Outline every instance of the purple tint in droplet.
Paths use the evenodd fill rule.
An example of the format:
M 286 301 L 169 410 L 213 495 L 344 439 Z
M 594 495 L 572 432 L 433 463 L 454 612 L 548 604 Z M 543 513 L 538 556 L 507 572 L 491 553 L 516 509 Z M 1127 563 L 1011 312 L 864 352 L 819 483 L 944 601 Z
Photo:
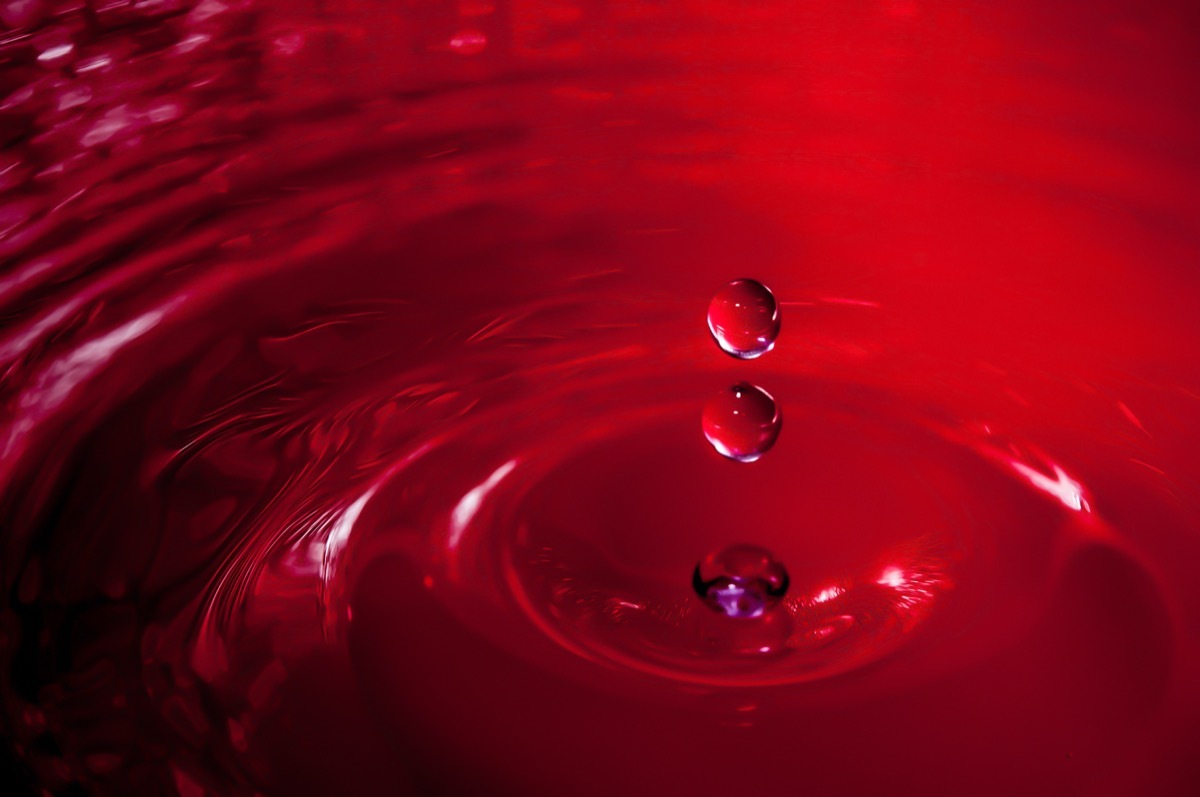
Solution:
M 758 618 L 785 595 L 789 584 L 789 578 L 783 565 L 775 560 L 768 550 L 750 545 L 735 545 L 708 556 L 698 562 L 693 573 L 693 590 L 713 610 L 734 618 Z
M 710 584 L 702 597 L 710 607 L 731 617 L 744 618 L 753 618 L 761 616 L 766 608 L 767 600 L 765 593 L 755 585 L 741 582 L 736 579 L 720 578 Z

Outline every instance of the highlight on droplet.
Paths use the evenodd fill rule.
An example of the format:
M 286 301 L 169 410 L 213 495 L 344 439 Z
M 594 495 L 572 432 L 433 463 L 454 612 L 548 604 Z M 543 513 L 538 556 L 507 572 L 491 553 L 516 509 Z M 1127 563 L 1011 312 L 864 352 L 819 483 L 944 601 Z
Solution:
M 740 462 L 752 462 L 757 460 L 776 443 L 782 424 L 782 415 L 776 400 L 762 388 L 742 381 L 720 391 L 707 402 L 702 413 L 702 426 L 704 435 L 717 452 L 730 459 Z
M 767 550 L 755 545 L 737 544 L 710 554 L 698 562 L 693 572 L 693 590 L 710 609 L 729 617 L 746 619 L 761 617 L 767 610 L 778 603 L 788 591 L 789 577 L 784 566 Z
M 764 284 L 752 279 L 737 279 L 729 283 L 716 293 L 709 305 L 707 319 L 710 332 L 722 350 L 731 355 L 743 359 L 754 359 L 773 349 L 781 327 L 779 306 L 772 292 Z

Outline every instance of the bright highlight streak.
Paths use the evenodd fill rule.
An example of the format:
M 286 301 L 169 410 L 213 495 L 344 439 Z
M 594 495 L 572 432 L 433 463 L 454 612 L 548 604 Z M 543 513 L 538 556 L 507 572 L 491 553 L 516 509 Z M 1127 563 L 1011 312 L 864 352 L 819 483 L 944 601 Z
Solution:
M 1019 462 L 1010 462 L 1014 469 L 1023 476 L 1035 487 L 1056 498 L 1065 506 L 1075 511 L 1085 510 L 1090 512 L 1090 508 L 1082 496 L 1082 488 L 1080 484 L 1072 479 L 1058 466 L 1054 465 L 1055 478 L 1053 479 Z
M 377 488 L 372 487 L 347 508 L 331 527 L 323 548 L 322 569 L 322 579 L 328 581 L 332 569 L 332 565 L 348 541 L 360 514 L 368 502 L 373 496 Z
M 831 586 L 822 590 L 812 598 L 812 603 L 817 604 L 829 602 L 843 594 L 844 590 L 836 586 Z
M 493 489 L 506 477 L 510 474 L 517 464 L 517 460 L 510 460 L 498 468 L 485 481 L 466 493 L 452 511 L 448 544 L 451 549 L 457 548 L 466 529 L 480 508 L 484 500 Z
M 889 567 L 883 571 L 882 575 L 877 581 L 878 584 L 887 586 L 898 589 L 905 583 L 904 573 L 898 568 L 894 567 Z

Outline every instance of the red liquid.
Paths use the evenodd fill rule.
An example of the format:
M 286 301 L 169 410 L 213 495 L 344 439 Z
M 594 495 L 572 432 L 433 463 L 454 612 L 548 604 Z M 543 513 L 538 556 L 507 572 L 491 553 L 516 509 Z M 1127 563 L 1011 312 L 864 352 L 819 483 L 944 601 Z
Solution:
M 770 552 L 756 546 L 740 544 L 709 555 L 700 561 L 693 572 L 693 589 L 699 597 L 720 614 L 741 619 L 762 617 L 766 611 L 771 610 L 786 593 L 789 583 L 785 567 L 774 559 Z
M 718 453 L 730 459 L 745 463 L 759 460 L 775 443 L 782 427 L 782 417 L 777 403 L 771 395 L 761 388 L 746 382 L 740 382 L 711 396 L 704 406 L 702 424 L 704 435 Z
M 753 359 L 773 349 L 781 325 L 777 301 L 768 289 L 757 281 L 746 279 L 737 279 L 720 289 L 710 303 L 707 318 L 709 329 L 718 345 L 727 353 L 743 359 Z
M 1198 365 L 1196 15 L 1187 3 L 1105 3 L 1070 12 L 1044 3 L 439 4 L 206 2 L 0 5 L 0 159 L 0 566 L 0 715 L 12 750 L 3 793 L 154 795 L 492 794 L 1193 795 L 1200 791 L 1200 658 L 1194 562 L 1200 561 L 1200 369 Z M 767 548 L 788 568 L 788 594 L 760 619 L 723 618 L 700 603 L 689 578 L 697 560 L 739 542 Z M 768 358 L 742 363 L 717 351 L 701 321 L 713 287 L 746 272 L 764 280 L 787 308 L 788 332 Z M 716 457 L 695 425 L 712 389 L 746 379 L 771 387 L 789 430 L 763 460 L 747 466 Z

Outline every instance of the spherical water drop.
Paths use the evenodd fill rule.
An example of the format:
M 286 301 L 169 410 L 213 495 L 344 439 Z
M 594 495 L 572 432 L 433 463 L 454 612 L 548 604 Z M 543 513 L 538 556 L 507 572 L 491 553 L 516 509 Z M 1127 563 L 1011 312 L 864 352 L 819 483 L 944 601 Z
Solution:
M 752 279 L 739 279 L 731 282 L 718 291 L 710 303 L 707 317 L 709 329 L 721 349 L 733 356 L 743 359 L 753 359 L 773 349 L 781 325 L 778 305 L 773 294 L 766 286 Z
M 702 426 L 705 437 L 721 455 L 740 462 L 754 462 L 773 446 L 777 439 L 782 425 L 782 415 L 774 398 L 762 388 L 743 382 L 722 390 L 706 403 L 702 417 Z
M 709 555 L 698 563 L 693 573 L 693 587 L 698 596 L 712 609 L 729 617 L 742 618 L 761 617 L 767 609 L 775 605 L 786 593 L 789 583 L 789 578 L 785 568 L 767 550 L 757 546 L 740 544 Z

